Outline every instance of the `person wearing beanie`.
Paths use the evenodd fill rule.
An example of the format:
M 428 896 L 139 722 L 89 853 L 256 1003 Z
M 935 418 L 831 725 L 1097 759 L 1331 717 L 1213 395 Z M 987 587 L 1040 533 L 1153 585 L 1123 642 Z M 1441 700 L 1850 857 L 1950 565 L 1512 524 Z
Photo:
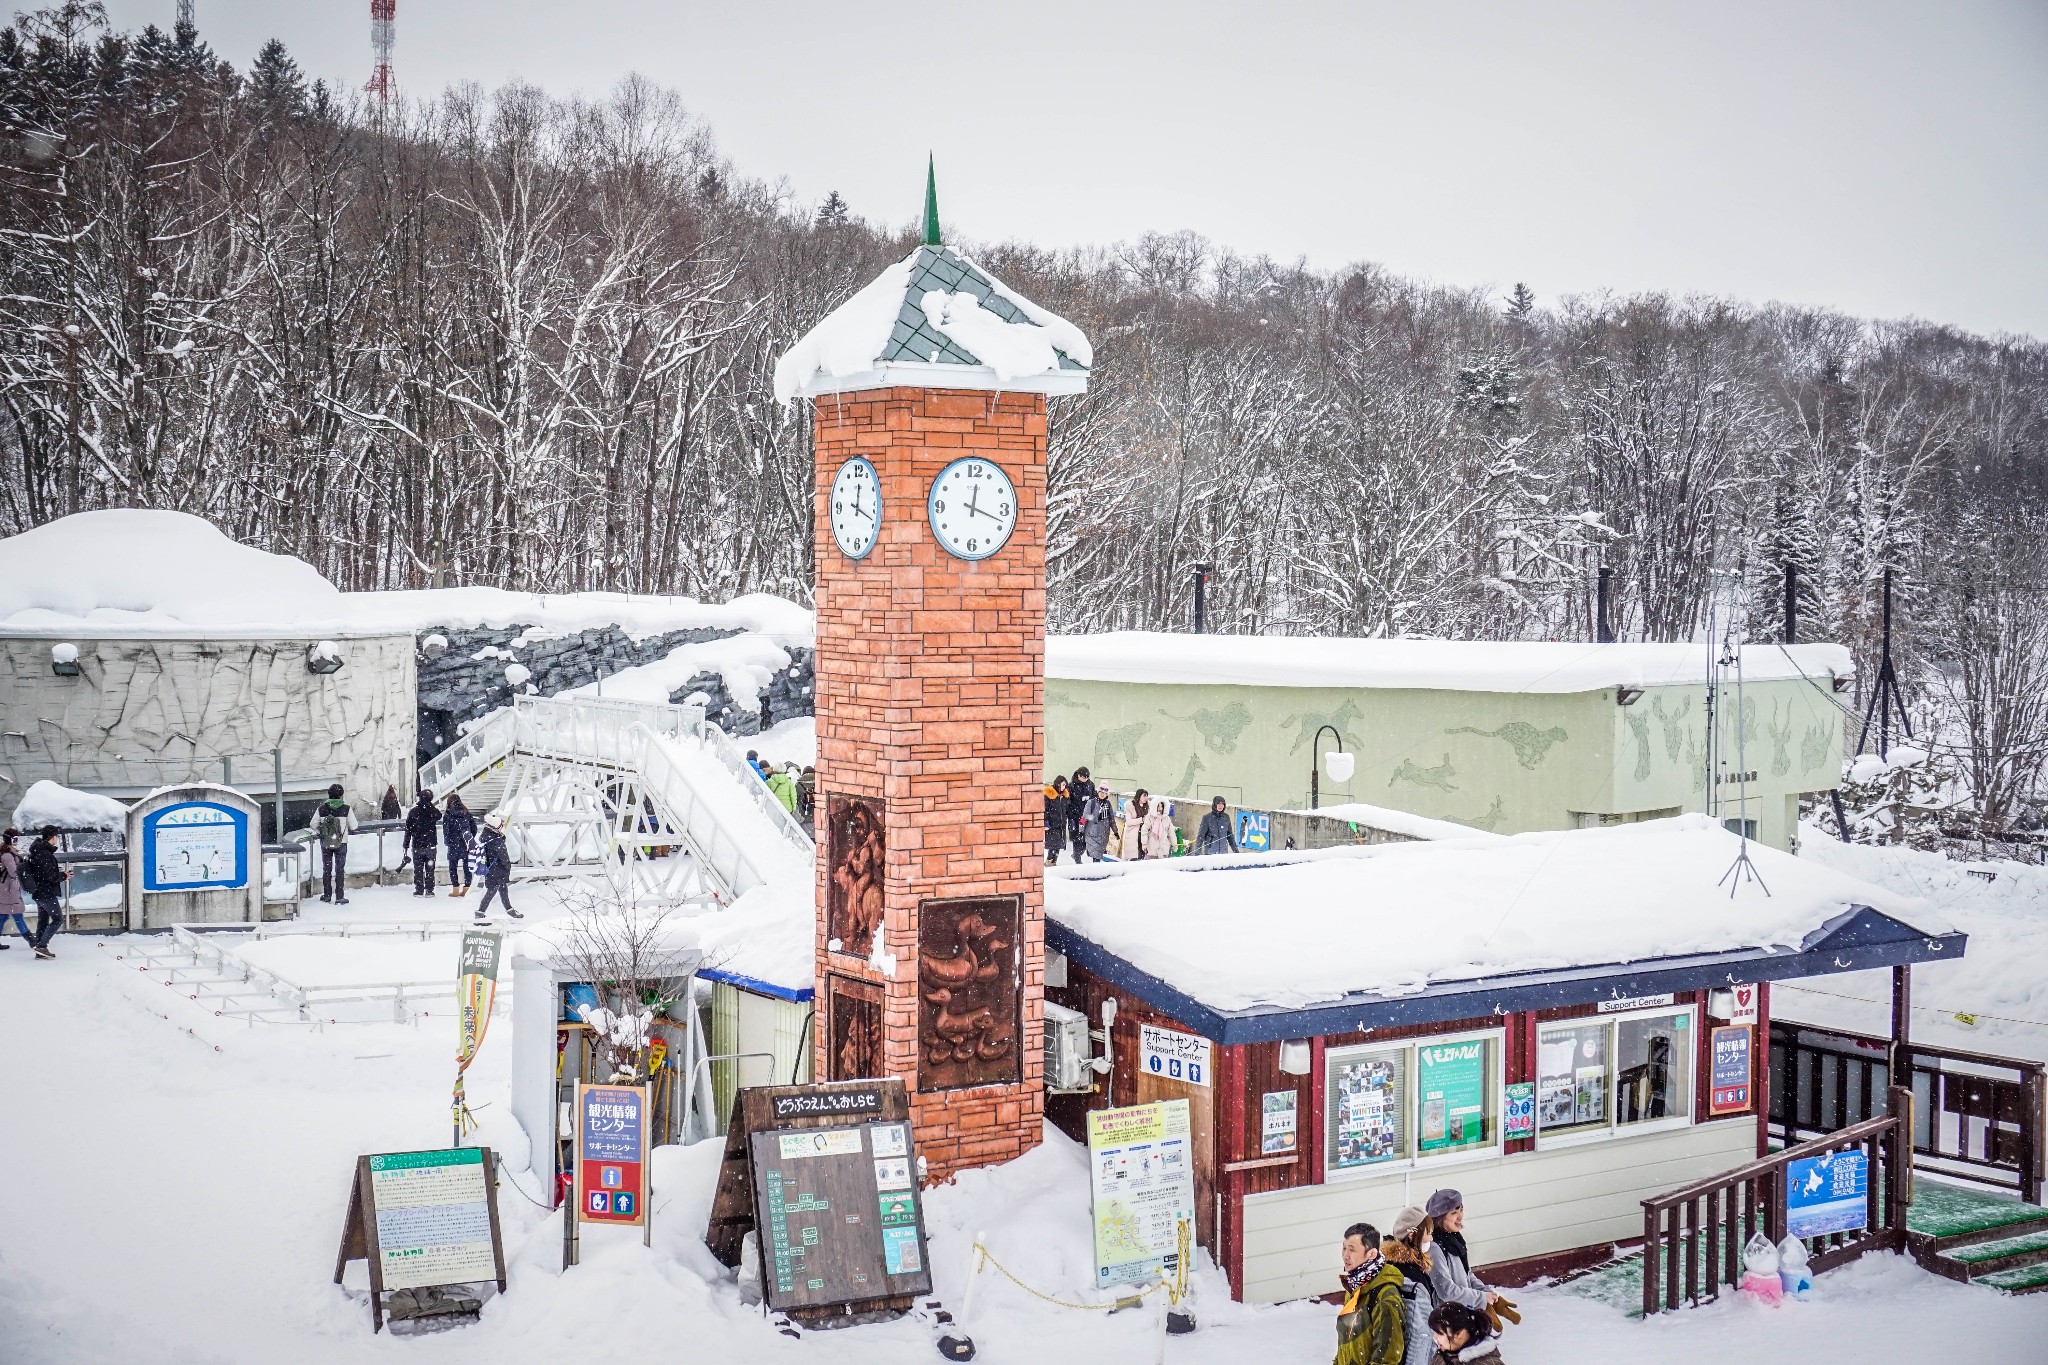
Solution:
M 1428 1322 L 1434 1349 L 1431 1365 L 1504 1365 L 1497 1336 L 1483 1313 L 1461 1304 L 1445 1303 L 1433 1311 Z
M 1406 1342 L 1404 1365 L 1429 1365 L 1434 1351 L 1428 1320 L 1438 1301 L 1430 1277 L 1432 1257 L 1433 1222 L 1422 1207 L 1408 1206 L 1397 1214 L 1381 1247 L 1385 1260 L 1404 1276 L 1401 1288 Z
M 1366 1222 L 1347 1227 L 1340 1252 L 1340 1282 L 1345 1296 L 1337 1321 L 1338 1348 L 1333 1365 L 1404 1365 L 1406 1354 L 1405 1318 L 1401 1290 L 1403 1274 L 1387 1261 L 1380 1249 L 1383 1242 L 1377 1229 Z
M 1469 1251 L 1463 1234 L 1464 1210 L 1462 1195 L 1454 1189 L 1435 1190 L 1426 1203 L 1425 1212 L 1434 1224 L 1434 1251 L 1430 1275 L 1439 1304 L 1459 1304 L 1482 1311 L 1496 1299 L 1496 1290 L 1473 1276 Z

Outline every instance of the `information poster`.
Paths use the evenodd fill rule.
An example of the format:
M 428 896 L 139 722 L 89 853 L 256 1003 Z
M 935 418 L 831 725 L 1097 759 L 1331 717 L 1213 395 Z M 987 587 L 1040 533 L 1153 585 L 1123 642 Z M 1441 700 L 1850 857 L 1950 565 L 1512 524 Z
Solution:
M 369 1163 L 382 1282 L 385 1289 L 478 1282 L 498 1278 L 483 1148 L 460 1148 L 370 1156 Z
M 1862 1230 L 1868 1226 L 1868 1157 L 1862 1150 L 1849 1150 L 1793 1161 L 1786 1170 L 1786 1222 L 1789 1235 L 1800 1238 Z
M 767 1300 L 776 1309 L 815 1307 L 929 1292 L 910 1127 L 902 1121 L 838 1128 L 756 1133 L 751 1139 Z
M 1419 1103 L 1418 1153 L 1426 1153 L 1487 1143 L 1488 1045 L 1482 1038 L 1464 1042 L 1422 1046 L 1417 1048 Z
M 1298 1149 L 1298 1096 L 1295 1090 L 1267 1092 L 1262 1095 L 1261 1155 L 1275 1155 L 1291 1153 Z
M 1146 1024 L 1140 1026 L 1139 1069 L 1153 1076 L 1200 1086 L 1211 1085 L 1212 1042 L 1205 1037 Z
M 584 1222 L 639 1226 L 645 1220 L 646 1090 L 643 1086 L 579 1085 L 577 1093 L 577 1186 L 579 1216 Z
M 1177 1274 L 1180 1227 L 1185 1221 L 1191 1233 L 1194 1217 L 1194 1178 L 1188 1101 L 1172 1100 L 1131 1107 L 1090 1112 L 1087 1121 L 1097 1280 L 1098 1286 L 1151 1282 Z
M 205 888 L 239 888 L 248 885 L 246 846 L 247 815 L 215 802 L 193 802 L 169 806 L 145 818 L 143 835 L 144 891 L 181 891 Z
M 1536 1085 L 1531 1082 L 1518 1082 L 1506 1085 L 1503 1121 L 1503 1135 L 1505 1139 L 1529 1138 L 1535 1135 L 1535 1103 Z
M 1543 1036 L 1539 1047 L 1537 1105 L 1542 1125 L 1547 1128 L 1606 1123 L 1607 1026 L 1595 1025 Z
M 1710 1114 L 1742 1113 L 1750 1107 L 1752 1072 L 1752 1029 L 1746 1025 L 1714 1027 L 1710 1033 Z
M 1390 1160 L 1401 1155 L 1399 1128 L 1399 1055 L 1389 1054 L 1342 1061 L 1334 1067 L 1330 1165 L 1337 1167 L 1350 1167 Z

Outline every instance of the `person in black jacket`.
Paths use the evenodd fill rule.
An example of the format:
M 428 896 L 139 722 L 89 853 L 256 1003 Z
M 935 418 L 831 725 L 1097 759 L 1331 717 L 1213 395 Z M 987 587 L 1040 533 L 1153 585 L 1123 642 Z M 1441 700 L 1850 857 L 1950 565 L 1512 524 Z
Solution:
M 437 835 L 441 821 L 441 812 L 433 805 L 432 791 L 422 788 L 406 819 L 405 834 L 406 845 L 414 864 L 415 896 L 431 896 L 435 894 L 435 866 L 439 852 Z
M 1212 799 L 1211 810 L 1202 816 L 1192 852 L 1196 855 L 1239 852 L 1225 798 L 1217 796 Z
M 1056 864 L 1068 845 L 1070 790 L 1064 777 L 1057 776 L 1044 788 L 1045 806 L 1045 840 L 1047 865 Z
M 36 931 L 32 944 L 37 959 L 52 959 L 55 955 L 48 945 L 62 925 L 64 916 L 61 906 L 63 884 L 72 875 L 55 860 L 60 836 L 58 826 L 44 825 L 30 847 L 27 859 L 21 865 L 23 888 L 33 898 L 38 910 Z
M 1076 769 L 1068 784 L 1068 835 L 1077 862 L 1082 859 L 1085 836 L 1083 826 L 1087 804 L 1097 791 L 1090 770 L 1084 766 Z
M 473 813 L 469 811 L 459 794 L 451 793 L 447 799 L 442 818 L 442 833 L 447 852 L 451 897 L 465 897 L 473 882 L 470 864 L 470 855 L 477 831 L 477 822 Z
M 510 905 L 508 892 L 511 867 L 508 848 L 502 832 L 503 817 L 495 813 L 484 820 L 480 835 L 485 867 L 485 895 L 475 912 L 476 920 L 483 920 L 494 896 L 499 899 L 510 917 L 523 918 L 522 914 Z

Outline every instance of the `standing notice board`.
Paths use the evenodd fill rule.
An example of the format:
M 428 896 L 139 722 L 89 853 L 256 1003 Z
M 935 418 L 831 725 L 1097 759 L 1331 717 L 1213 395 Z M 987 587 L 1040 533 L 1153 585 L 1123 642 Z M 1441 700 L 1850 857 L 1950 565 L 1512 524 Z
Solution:
M 348 1261 L 365 1258 L 369 1267 L 373 1329 L 381 1329 L 384 1316 L 382 1294 L 389 1290 L 495 1281 L 501 1292 L 506 1283 L 495 1190 L 495 1164 L 490 1148 L 457 1148 L 360 1156 L 333 1279 L 340 1284 Z
M 1146 1282 L 1172 1277 L 1178 1272 L 1182 1228 L 1192 1230 L 1194 1217 L 1194 1169 L 1189 1101 L 1172 1100 L 1125 1108 L 1091 1111 L 1087 1117 L 1097 1286 Z
M 142 831 L 143 891 L 153 892 L 246 887 L 249 879 L 247 848 L 248 815 L 244 812 L 216 802 L 187 802 L 169 806 L 145 816 Z
M 647 1086 L 642 1086 L 577 1084 L 575 1116 L 575 1175 L 578 1219 L 583 1222 L 640 1227 L 646 1220 Z
M 815 1308 L 931 1292 L 931 1279 L 926 1261 L 922 1215 L 909 1122 L 897 1121 L 753 1133 L 750 1140 L 764 1295 L 769 1307 L 781 1310 Z

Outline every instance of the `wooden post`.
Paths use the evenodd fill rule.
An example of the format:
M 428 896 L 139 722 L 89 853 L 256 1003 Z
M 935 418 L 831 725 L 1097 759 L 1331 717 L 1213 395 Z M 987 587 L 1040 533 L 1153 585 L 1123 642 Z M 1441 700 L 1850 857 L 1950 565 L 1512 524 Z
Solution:
M 1914 1096 L 1910 1088 L 1894 1085 L 1888 1090 L 1887 1107 L 1898 1121 L 1891 1135 L 1893 1144 L 1887 1175 L 1891 1182 L 1887 1226 L 1896 1233 L 1903 1248 L 1907 1227 L 1907 1211 L 1913 1198 Z
M 1912 1085 L 1910 1035 L 1911 989 L 1911 965 L 1899 965 L 1892 968 L 1891 1035 L 1888 1057 L 1891 1085 L 1904 1085 L 1910 1092 Z

